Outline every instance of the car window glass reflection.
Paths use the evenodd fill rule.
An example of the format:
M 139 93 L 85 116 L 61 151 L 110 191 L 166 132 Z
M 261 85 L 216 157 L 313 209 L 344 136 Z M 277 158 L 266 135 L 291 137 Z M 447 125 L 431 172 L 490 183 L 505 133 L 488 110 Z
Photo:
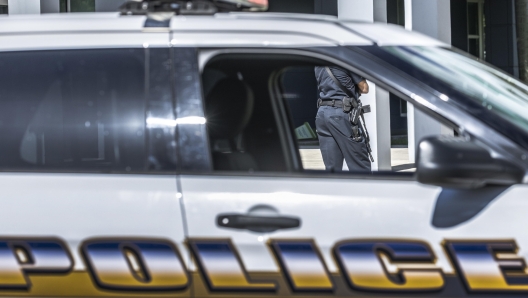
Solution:
M 0 136 L 3 141 L 0 147 L 0 163 L 4 169 L 21 170 L 112 171 L 126 172 L 143 171 L 145 167 L 145 115 L 144 56 L 141 50 L 83 50 L 81 51 L 60 51 L 5 53 L 0 54 Z
M 262 172 L 323 171 L 332 173 L 339 172 L 350 172 L 369 175 L 372 169 L 363 128 L 367 128 L 371 139 L 377 137 L 376 127 L 366 114 L 355 121 L 359 134 L 354 134 L 350 111 L 344 111 L 342 98 L 346 93 L 337 91 L 337 86 L 329 86 L 333 80 L 327 73 L 328 66 L 333 74 L 353 91 L 365 91 L 357 95 L 356 103 L 365 105 L 360 111 L 369 112 L 369 105 L 374 97 L 362 98 L 368 91 L 368 82 L 361 77 L 334 65 L 326 65 L 319 61 L 286 55 L 220 55 L 206 65 L 202 75 L 205 109 L 210 147 L 215 171 L 243 172 L 247 173 Z M 391 133 L 387 135 L 391 144 L 390 152 L 391 156 L 389 171 L 398 172 L 413 172 L 415 168 L 413 159 L 409 156 L 413 151 L 408 149 L 407 102 L 391 94 L 388 98 L 390 109 Z M 332 92 L 322 93 L 323 88 L 335 88 Z M 355 167 L 355 161 L 368 165 L 363 167 Z M 338 136 L 342 136 L 343 142 L 331 141 Z M 348 156 L 342 152 L 348 150 Z

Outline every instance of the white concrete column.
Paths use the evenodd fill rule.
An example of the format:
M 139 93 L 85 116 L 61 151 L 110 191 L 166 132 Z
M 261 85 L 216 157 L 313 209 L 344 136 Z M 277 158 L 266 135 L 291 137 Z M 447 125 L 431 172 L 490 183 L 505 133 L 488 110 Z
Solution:
M 369 81 L 370 90 L 369 94 L 362 95 L 361 99 L 364 105 L 370 104 L 372 112 L 365 115 L 366 125 L 370 134 L 371 144 L 375 161 L 372 165 L 372 171 L 391 171 L 390 132 L 390 110 L 389 93 L 383 89 L 379 88 L 373 83 Z M 387 22 L 387 13 L 386 0 L 338 0 L 338 18 L 345 20 L 356 20 L 368 22 Z
M 373 3 L 374 22 L 388 23 L 387 22 L 387 1 L 395 1 L 393 0 L 374 0 Z
M 373 22 L 374 20 L 374 9 L 373 0 L 338 0 L 338 18 L 345 20 L 353 20 L 358 21 Z
M 405 27 L 409 30 L 417 31 L 450 44 L 451 42 L 451 24 L 450 1 L 442 0 L 405 0 Z M 411 163 L 415 162 L 416 149 L 420 141 L 425 137 L 433 135 L 446 134 L 453 134 L 452 130 L 442 125 L 438 122 L 420 111 L 415 109 L 412 105 L 408 103 L 407 119 L 408 123 L 409 159 Z
M 40 0 L 8 0 L 8 11 L 10 15 L 15 14 L 40 14 Z

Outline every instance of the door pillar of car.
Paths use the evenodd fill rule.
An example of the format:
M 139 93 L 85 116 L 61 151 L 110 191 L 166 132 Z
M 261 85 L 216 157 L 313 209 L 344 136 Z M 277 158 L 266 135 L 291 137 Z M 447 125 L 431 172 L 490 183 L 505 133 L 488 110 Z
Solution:
M 389 93 L 381 88 L 377 88 L 374 83 L 369 82 L 370 92 L 361 96 L 362 104 L 371 106 L 372 112 L 365 115 L 366 125 L 370 134 L 372 153 L 375 161 L 372 165 L 372 171 L 391 171 L 390 134 L 390 110 Z M 338 18 L 344 20 L 359 20 L 369 22 L 387 22 L 386 5 L 386 1 L 376 0 L 339 0 L 338 5 Z

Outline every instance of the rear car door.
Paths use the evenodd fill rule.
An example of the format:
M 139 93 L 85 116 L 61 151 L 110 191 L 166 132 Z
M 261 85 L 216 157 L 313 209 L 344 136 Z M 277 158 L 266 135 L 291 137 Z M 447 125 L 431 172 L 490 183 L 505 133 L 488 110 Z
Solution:
M 202 72 L 205 111 L 194 110 L 196 119 L 207 118 L 192 126 L 195 136 L 203 136 L 207 120 L 209 136 L 201 141 L 209 147 L 199 167 L 183 169 L 179 179 L 183 193 L 189 239 L 188 244 L 194 259 L 192 271 L 195 297 L 218 296 L 249 296 L 256 292 L 260 295 L 292 296 L 299 295 L 342 296 L 368 295 L 383 297 L 387 295 L 458 296 L 523 291 L 524 261 L 518 257 L 526 255 L 517 248 L 528 245 L 528 239 L 515 226 L 525 221 L 522 215 L 525 207 L 522 199 L 527 190 L 524 185 L 463 190 L 424 185 L 417 182 L 412 174 L 390 173 L 362 174 L 358 173 L 342 174 L 290 170 L 299 159 L 281 140 L 292 144 L 297 141 L 287 132 L 282 137 L 278 131 L 292 131 L 288 120 L 272 113 L 286 113 L 277 102 L 264 103 L 266 95 L 273 99 L 274 89 L 269 84 L 273 65 L 279 65 L 289 58 L 279 57 L 277 51 L 268 56 L 258 53 L 245 57 L 233 50 L 232 56 L 226 55 L 211 60 Z M 234 143 L 224 142 L 225 135 L 215 132 L 221 125 L 213 109 L 223 96 L 234 105 L 243 103 L 239 96 L 253 102 L 256 111 Z M 421 110 L 434 114 L 424 98 L 439 97 L 420 84 L 402 80 L 396 83 L 385 79 L 385 85 L 397 90 Z M 345 50 L 315 49 L 321 59 L 338 59 Z M 376 74 L 372 67 L 368 76 L 383 85 L 387 70 Z M 231 128 L 240 122 L 232 115 L 223 119 Z M 454 123 L 460 123 L 459 111 L 446 118 Z M 357 71 L 362 61 L 360 56 L 353 65 Z M 193 74 L 198 77 L 198 68 L 195 64 Z M 271 74 L 260 82 L 266 72 Z M 223 89 L 222 96 L 214 94 Z M 231 84 L 228 90 L 222 84 Z
M 116 48 L 58 49 L 0 52 L 0 182 L 2 186 L 0 218 L 0 241 L 2 276 L 0 283 L 0 295 L 57 296 L 70 296 L 161 295 L 176 297 L 190 297 L 189 282 L 184 262 L 187 258 L 182 246 L 184 239 L 184 227 L 175 176 L 176 165 L 173 99 L 170 82 L 170 53 L 166 44 L 168 33 L 153 36 L 136 36 L 136 45 Z M 142 37 L 154 44 L 157 36 L 165 46 L 159 47 L 142 42 Z

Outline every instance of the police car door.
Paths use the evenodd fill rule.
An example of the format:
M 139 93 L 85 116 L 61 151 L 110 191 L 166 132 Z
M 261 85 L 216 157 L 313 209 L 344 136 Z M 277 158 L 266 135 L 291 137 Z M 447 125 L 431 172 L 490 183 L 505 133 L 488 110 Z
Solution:
M 500 270 L 519 270 L 524 268 L 522 261 L 514 258 L 516 244 L 511 238 L 528 243 L 522 234 L 505 232 L 507 225 L 500 214 L 519 204 L 517 192 L 524 188 L 486 188 L 479 191 L 452 190 L 418 183 L 412 174 L 340 174 L 299 172 L 294 170 L 301 160 L 298 153 L 288 151 L 288 146 L 296 148 L 286 104 L 264 98 L 274 92 L 268 79 L 258 82 L 263 74 L 280 75 L 271 69 L 292 58 L 292 52 L 275 52 L 273 57 L 257 53 L 235 52 L 213 58 L 202 71 L 205 112 L 195 104 L 179 129 L 181 142 L 191 146 L 179 148 L 184 155 L 180 180 L 186 212 L 189 248 L 193 256 L 192 273 L 196 297 L 213 296 L 247 296 L 258 291 L 261 295 L 282 296 L 310 294 L 321 296 L 372 294 L 376 295 L 420 293 L 425 295 L 462 296 L 471 292 L 523 290 L 518 287 L 509 287 Z M 386 78 L 388 70 L 367 65 L 371 68 L 370 76 L 388 87 L 406 89 L 411 96 L 406 98 L 425 111 L 431 107 L 418 98 L 431 98 L 430 90 L 401 79 L 392 81 Z M 309 56 L 335 62 L 343 52 L 315 48 Z M 256 112 L 246 124 L 229 110 L 246 111 L 245 100 L 251 102 Z M 244 126 L 244 135 L 228 141 L 232 132 L 219 132 L 223 126 L 237 131 L 239 124 Z M 482 215 L 482 210 L 502 193 L 507 196 Z M 496 259 L 494 251 L 508 252 L 512 263 Z M 295 69 L 301 76 L 307 74 L 313 62 L 301 63 L 295 65 L 309 68 Z M 487 276 L 478 276 L 478 266 L 486 266 Z M 198 80 L 198 66 L 194 65 L 193 77 L 188 80 Z M 198 97 L 200 90 L 194 86 L 192 99 Z M 221 102 L 230 102 L 232 106 L 222 107 Z M 354 56 L 352 61 L 361 61 L 362 56 Z M 282 93 L 283 99 L 294 96 Z M 496 282 L 491 286 L 482 280 Z M 471 197 L 477 200 L 460 202 Z M 299 51 L 299 57 L 308 54 Z
M 155 295 L 161 291 L 172 296 L 190 297 L 189 282 L 181 255 L 184 238 L 182 215 L 178 199 L 175 172 L 173 96 L 170 87 L 170 53 L 167 45 L 168 33 L 142 34 L 142 26 L 134 33 L 91 34 L 67 35 L 42 33 L 49 24 L 45 18 L 39 25 L 45 29 L 33 36 L 28 33 L 21 37 L 9 34 L 2 37 L 0 55 L 0 167 L 1 200 L 0 217 L 0 295 L 19 296 L 111 296 L 125 294 Z M 3 49 L 7 47 L 21 48 L 17 41 L 33 40 L 26 50 Z M 63 27 L 77 27 L 76 20 L 64 18 Z M 108 40 L 112 42 L 112 49 L 103 42 Z M 143 23 L 144 19 L 136 19 L 135 24 Z M 60 44 L 62 49 L 55 49 L 55 43 Z M 53 27 L 59 21 L 53 17 Z M 105 19 L 104 24 L 115 24 Z

